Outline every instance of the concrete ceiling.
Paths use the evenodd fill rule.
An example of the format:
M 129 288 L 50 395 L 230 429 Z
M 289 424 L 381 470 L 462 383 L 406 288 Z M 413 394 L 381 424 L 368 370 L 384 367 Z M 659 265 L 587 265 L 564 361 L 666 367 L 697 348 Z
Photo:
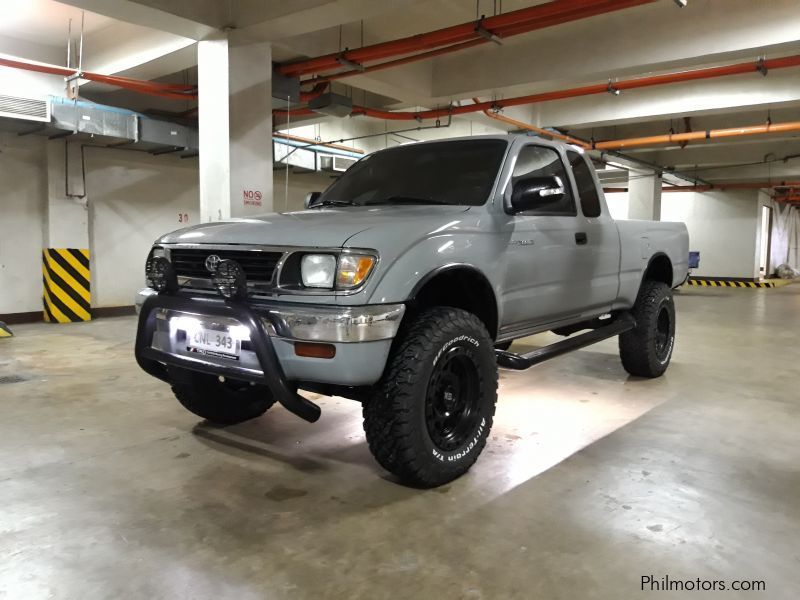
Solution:
M 505 40 L 502 45 L 489 44 L 402 67 L 341 80 L 360 98 L 360 89 L 394 107 L 436 107 L 478 96 L 486 100 L 682 70 L 800 53 L 800 0 L 690 0 L 683 10 L 670 0 L 661 1 L 536 31 Z M 19 26 L 38 43 L 63 43 L 64 15 L 74 15 L 76 7 L 99 13 L 87 16 L 93 48 L 92 65 L 113 72 L 152 79 L 182 71 L 195 65 L 193 42 L 224 28 L 232 28 L 239 42 L 271 41 L 275 61 L 314 56 L 420 33 L 489 15 L 544 3 L 544 0 L 269 0 L 63 0 L 64 5 L 48 0 L 35 0 L 29 3 L 48 13 L 44 22 Z M 770 115 L 773 121 L 800 120 L 800 67 L 773 71 L 764 78 L 757 73 L 628 91 L 618 96 L 607 94 L 507 109 L 508 115 L 544 127 L 559 127 L 588 138 L 630 137 L 669 132 L 670 127 L 680 131 L 687 116 L 695 129 L 761 123 Z M 759 157 L 796 153 L 800 143 L 796 136 L 745 138 L 673 148 L 638 150 L 634 153 L 659 164 L 705 169 L 714 176 L 728 178 L 735 169 L 725 165 L 750 162 Z M 738 175 L 750 177 L 753 172 L 799 171 L 800 161 L 790 160 L 740 168 Z
M 0 11 L 4 17 L 0 21 L 0 36 L 13 38 L 48 46 L 61 48 L 65 51 L 70 18 L 72 22 L 73 33 L 80 31 L 82 12 L 79 8 L 51 0 L 0 0 Z M 88 34 L 94 33 L 112 24 L 115 19 L 95 13 L 85 13 L 84 32 Z

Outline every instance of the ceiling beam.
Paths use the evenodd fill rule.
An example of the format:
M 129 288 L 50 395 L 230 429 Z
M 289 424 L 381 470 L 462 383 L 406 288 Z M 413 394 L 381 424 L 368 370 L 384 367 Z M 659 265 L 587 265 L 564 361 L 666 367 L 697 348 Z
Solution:
M 131 0 L 59 0 L 62 2 L 89 11 L 129 23 L 173 34 L 194 40 L 200 40 L 207 37 L 217 30 L 216 27 Z

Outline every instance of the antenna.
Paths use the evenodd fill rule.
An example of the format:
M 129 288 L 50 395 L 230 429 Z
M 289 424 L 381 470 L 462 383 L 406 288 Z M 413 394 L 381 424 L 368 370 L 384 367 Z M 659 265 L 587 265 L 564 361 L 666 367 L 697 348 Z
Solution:
M 285 189 L 284 206 L 284 210 L 288 210 L 288 199 L 289 177 L 289 169 L 290 167 L 288 159 L 285 163 L 286 164 L 285 173 Z M 290 127 L 291 117 L 291 113 L 290 109 L 291 105 L 291 98 L 287 94 L 287 133 L 291 134 Z

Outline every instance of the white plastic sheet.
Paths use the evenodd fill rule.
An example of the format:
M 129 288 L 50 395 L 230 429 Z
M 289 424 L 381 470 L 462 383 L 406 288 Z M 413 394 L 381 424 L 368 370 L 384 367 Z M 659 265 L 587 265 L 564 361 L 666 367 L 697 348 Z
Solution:
M 775 272 L 780 265 L 787 264 L 795 270 L 800 270 L 800 210 L 796 207 L 780 203 L 772 202 L 773 214 L 773 222 L 770 253 L 770 273 Z

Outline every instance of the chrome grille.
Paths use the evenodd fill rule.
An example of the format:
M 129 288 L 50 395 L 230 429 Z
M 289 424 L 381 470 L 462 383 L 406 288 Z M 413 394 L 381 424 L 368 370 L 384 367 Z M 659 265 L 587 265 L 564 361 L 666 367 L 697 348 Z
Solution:
M 283 253 L 252 250 L 181 249 L 172 248 L 170 252 L 170 259 L 178 276 L 193 278 L 210 278 L 211 274 L 205 265 L 206 259 L 213 254 L 224 260 L 234 260 L 242 267 L 249 282 L 267 283 L 271 281 L 276 267 Z

